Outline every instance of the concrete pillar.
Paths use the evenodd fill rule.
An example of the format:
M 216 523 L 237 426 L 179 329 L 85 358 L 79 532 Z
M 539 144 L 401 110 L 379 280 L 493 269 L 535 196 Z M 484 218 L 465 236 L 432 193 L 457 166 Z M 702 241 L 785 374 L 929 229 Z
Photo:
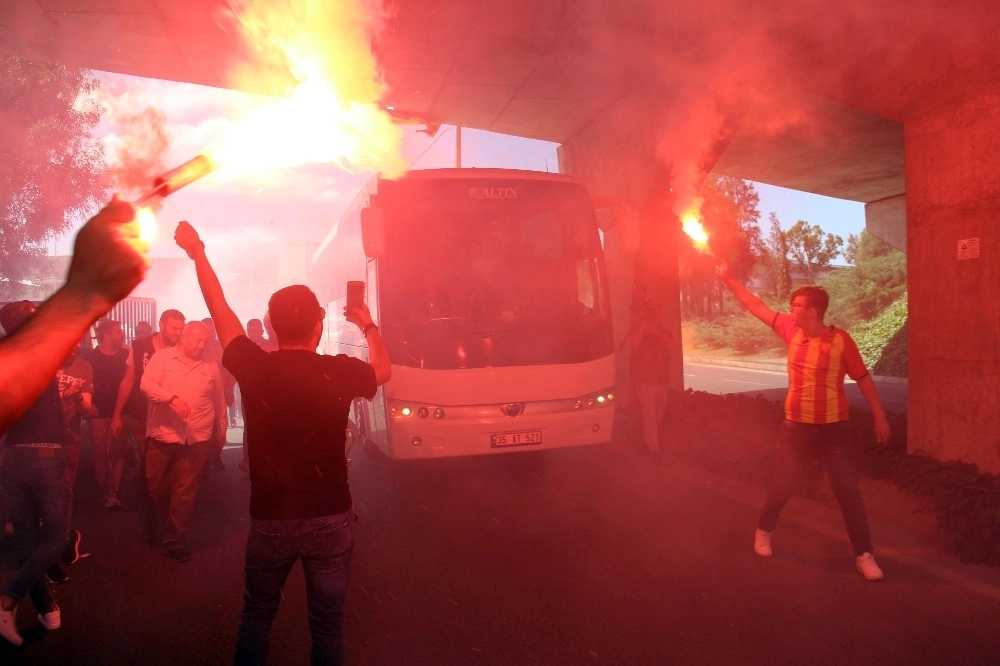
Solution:
M 605 254 L 608 270 L 614 321 L 616 345 L 620 345 L 629 327 L 629 307 L 632 289 L 637 281 L 645 285 L 651 296 L 663 304 L 665 324 L 679 342 L 671 364 L 670 386 L 677 391 L 683 388 L 683 364 L 680 346 L 680 320 L 677 251 L 679 225 L 671 210 L 669 172 L 655 153 L 656 121 L 643 104 L 626 102 L 617 104 L 599 116 L 559 148 L 561 172 L 580 178 L 588 184 L 594 197 L 617 197 L 628 201 L 640 214 L 640 250 L 634 255 L 622 252 L 618 230 L 613 228 L 605 235 Z M 623 397 L 627 394 L 628 354 L 621 352 L 618 361 L 618 391 Z
M 904 123 L 909 307 L 909 375 L 908 444 L 910 452 L 922 452 L 944 461 L 956 459 L 976 463 L 983 472 L 1000 474 L 1000 224 L 1000 88 L 979 92 L 977 97 L 910 118 Z

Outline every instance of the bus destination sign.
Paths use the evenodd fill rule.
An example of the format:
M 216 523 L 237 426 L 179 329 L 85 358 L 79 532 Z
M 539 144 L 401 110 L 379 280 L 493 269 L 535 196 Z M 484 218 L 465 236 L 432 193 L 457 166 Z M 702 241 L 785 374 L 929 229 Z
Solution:
M 517 188 L 508 186 L 477 186 L 468 188 L 468 194 L 471 199 L 515 199 L 519 198 Z

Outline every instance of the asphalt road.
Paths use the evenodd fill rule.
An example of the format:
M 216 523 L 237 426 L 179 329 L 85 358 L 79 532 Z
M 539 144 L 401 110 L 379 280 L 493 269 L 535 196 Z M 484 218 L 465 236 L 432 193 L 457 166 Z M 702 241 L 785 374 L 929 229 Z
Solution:
M 607 446 L 398 464 L 355 450 L 351 467 L 352 486 L 360 515 L 346 620 L 349 664 L 994 664 L 1000 639 L 1000 587 L 975 585 L 896 547 L 879 556 L 887 580 L 870 584 L 857 575 L 839 516 L 832 507 L 802 499 L 791 502 L 775 540 L 776 557 L 762 560 L 751 551 L 759 491 L 670 459 L 655 468 L 624 437 Z M 241 556 L 246 527 L 248 481 L 236 470 L 237 448 L 226 451 L 227 471 L 212 474 L 204 485 L 191 542 L 194 560 L 181 565 L 139 542 L 136 517 L 129 505 L 116 513 L 103 510 L 92 488 L 80 492 L 77 520 L 92 556 L 67 569 L 72 579 L 57 590 L 65 626 L 48 634 L 35 625 L 30 603 L 22 603 L 20 623 L 27 645 L 17 650 L 0 641 L 0 660 L 26 664 L 224 664 L 229 661 L 241 604 Z M 308 664 L 308 634 L 301 572 L 293 570 L 272 636 L 271 664 Z M 13 553 L 0 550 L 0 577 L 13 574 Z
M 728 366 L 687 362 L 684 365 L 684 376 L 685 388 L 717 394 L 734 393 L 760 394 L 777 401 L 783 400 L 788 386 L 786 373 Z M 886 411 L 898 414 L 905 414 L 907 410 L 907 384 L 877 382 L 877 386 L 880 398 Z M 854 381 L 846 380 L 845 389 L 852 406 L 867 410 L 867 404 Z

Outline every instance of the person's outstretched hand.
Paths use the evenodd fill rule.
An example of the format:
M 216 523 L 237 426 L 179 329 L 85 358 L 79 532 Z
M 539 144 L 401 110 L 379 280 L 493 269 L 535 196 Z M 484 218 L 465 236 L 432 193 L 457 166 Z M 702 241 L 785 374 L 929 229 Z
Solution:
M 180 221 L 175 231 L 174 238 L 177 245 L 193 258 L 193 252 L 197 249 L 204 246 L 197 231 L 186 221 Z
M 148 243 L 140 238 L 140 228 L 134 206 L 115 195 L 110 202 L 81 228 L 75 239 L 73 255 L 65 287 L 82 297 L 95 297 L 107 302 L 109 307 L 126 296 L 141 282 L 150 263 L 148 256 Z

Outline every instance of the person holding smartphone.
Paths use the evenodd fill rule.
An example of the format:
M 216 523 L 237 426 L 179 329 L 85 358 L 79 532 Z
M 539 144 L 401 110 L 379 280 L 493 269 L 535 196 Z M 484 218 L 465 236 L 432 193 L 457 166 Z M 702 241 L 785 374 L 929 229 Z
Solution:
M 344 355 L 326 356 L 316 353 L 326 316 L 314 293 L 304 285 L 290 285 L 272 294 L 267 308 L 279 348 L 268 354 L 250 340 L 226 300 L 219 281 L 205 253 L 205 246 L 191 224 L 180 222 L 175 233 L 176 242 L 194 261 L 199 284 L 223 347 L 223 365 L 235 376 L 243 395 L 251 488 L 249 533 L 245 558 L 244 604 L 236 643 L 234 663 L 264 663 L 267 656 L 270 630 L 280 603 L 284 582 L 296 561 L 301 560 L 307 588 L 313 663 L 341 663 L 343 659 L 343 614 L 353 542 L 353 504 L 348 484 L 345 445 L 347 418 L 353 398 L 373 398 L 378 387 L 391 377 L 389 354 L 367 307 L 353 301 L 343 309 L 347 320 L 358 326 L 367 340 L 370 362 Z

